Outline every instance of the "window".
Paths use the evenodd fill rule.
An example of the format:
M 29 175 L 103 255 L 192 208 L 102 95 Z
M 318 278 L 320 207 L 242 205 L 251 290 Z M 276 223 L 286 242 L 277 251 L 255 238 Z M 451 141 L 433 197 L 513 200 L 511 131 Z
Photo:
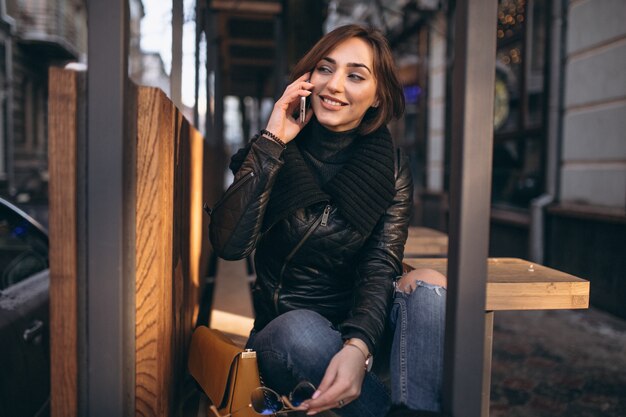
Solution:
M 545 72 L 547 0 L 498 0 L 496 75 L 494 112 L 494 142 L 492 202 L 497 205 L 522 207 L 526 208 L 532 199 L 538 196 L 544 191 L 546 135 L 545 130 L 546 91 Z

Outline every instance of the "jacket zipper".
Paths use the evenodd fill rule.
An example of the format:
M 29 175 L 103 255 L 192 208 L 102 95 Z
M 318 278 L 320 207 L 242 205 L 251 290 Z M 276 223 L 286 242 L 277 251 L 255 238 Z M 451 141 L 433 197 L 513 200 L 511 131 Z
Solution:
M 274 292 L 273 298 L 276 314 L 280 314 L 278 306 L 280 291 L 282 288 L 282 282 L 284 273 L 287 265 L 295 254 L 312 234 L 319 226 L 327 226 L 329 215 L 331 209 L 331 205 L 327 204 L 325 207 L 323 212 L 307 230 L 301 239 L 288 255 L 285 259 L 280 271 L 278 284 Z
M 233 185 L 226 193 L 218 203 L 211 209 L 204 209 L 210 214 L 217 208 L 223 204 L 228 198 L 251 179 L 255 176 L 254 170 L 239 179 L 237 183 L 233 184 Z

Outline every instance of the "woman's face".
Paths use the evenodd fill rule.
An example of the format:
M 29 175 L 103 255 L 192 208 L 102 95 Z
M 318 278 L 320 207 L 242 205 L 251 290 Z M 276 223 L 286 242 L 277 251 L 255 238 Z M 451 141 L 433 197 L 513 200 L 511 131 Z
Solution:
M 310 81 L 314 85 L 313 92 L 310 97 L 313 110 L 318 121 L 329 130 L 338 132 L 357 128 L 369 107 L 377 105 L 376 88 L 376 81 L 373 71 L 373 52 L 371 46 L 361 39 L 355 37 L 343 41 L 326 56 L 321 59 L 312 73 Z

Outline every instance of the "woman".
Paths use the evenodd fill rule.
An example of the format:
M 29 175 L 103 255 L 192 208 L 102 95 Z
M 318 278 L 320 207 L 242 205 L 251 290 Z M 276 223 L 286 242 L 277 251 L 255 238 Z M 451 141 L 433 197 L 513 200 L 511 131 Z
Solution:
M 230 167 L 236 178 L 212 212 L 210 239 L 219 257 L 232 260 L 247 257 L 254 249 L 257 278 L 253 293 L 256 321 L 247 345 L 256 351 L 264 383 L 282 394 L 288 394 L 299 381 L 308 380 L 318 388 L 314 395 L 299 408 L 311 415 L 330 408 L 342 416 L 385 416 L 393 403 L 396 416 L 405 409 L 438 411 L 440 402 L 441 364 L 445 302 L 445 278 L 433 270 L 421 270 L 402 276 L 402 256 L 408 230 L 413 188 L 407 159 L 396 152 L 386 123 L 404 111 L 404 100 L 388 45 L 380 31 L 349 24 L 327 34 L 295 65 L 293 79 L 275 105 L 266 128 L 232 158 Z M 391 396 L 376 372 L 370 372 L 372 355 L 391 345 L 390 359 L 377 359 L 377 367 L 391 370 Z M 302 96 L 311 103 L 303 123 L 296 114 Z

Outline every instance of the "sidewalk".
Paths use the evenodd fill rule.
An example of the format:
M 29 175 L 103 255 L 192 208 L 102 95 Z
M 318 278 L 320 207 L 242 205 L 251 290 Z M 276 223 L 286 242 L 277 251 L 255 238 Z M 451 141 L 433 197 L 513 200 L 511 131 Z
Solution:
M 587 310 L 562 310 L 519 312 L 499 312 L 495 315 L 491 399 L 491 417 L 546 417 L 550 416 L 585 417 L 589 416 L 626 417 L 626 321 L 594 308 Z

